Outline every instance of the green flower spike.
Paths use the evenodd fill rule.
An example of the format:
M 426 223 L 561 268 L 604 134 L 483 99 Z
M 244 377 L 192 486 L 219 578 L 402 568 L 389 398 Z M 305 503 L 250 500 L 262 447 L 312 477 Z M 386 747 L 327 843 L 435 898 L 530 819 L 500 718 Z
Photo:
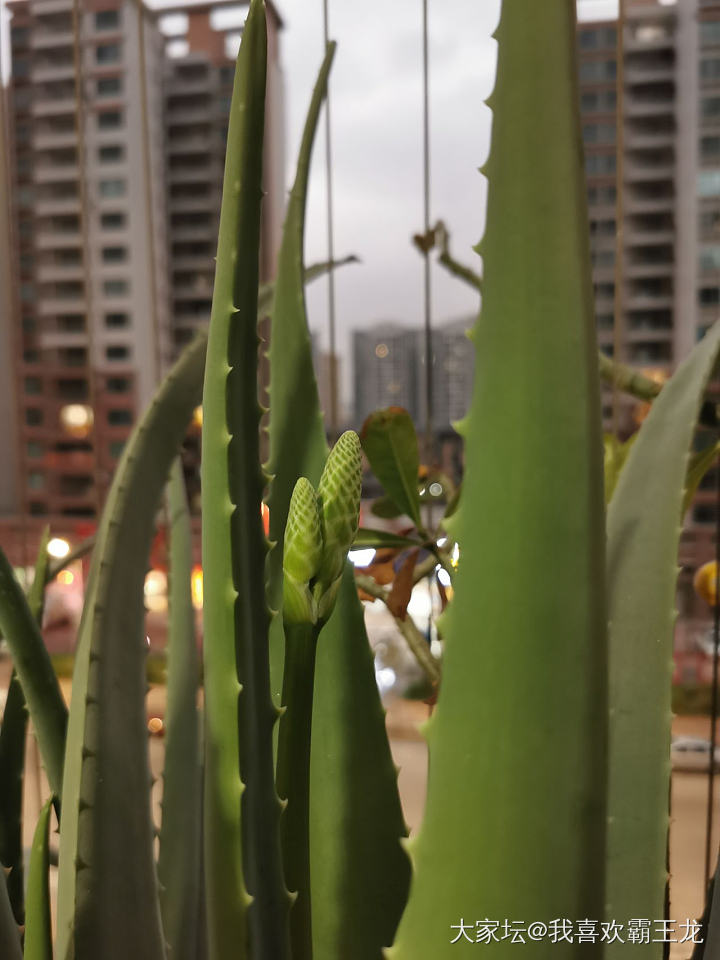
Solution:
M 358 435 L 352 431 L 346 431 L 338 440 L 329 455 L 318 488 L 324 549 L 314 594 L 317 601 L 320 619 L 326 620 L 332 611 L 348 551 L 354 540 L 358 527 L 362 479 L 362 449 Z
M 316 606 L 311 593 L 309 584 L 317 574 L 323 556 L 323 547 L 318 499 L 314 489 L 307 478 L 300 476 L 292 493 L 284 542 L 283 566 L 284 574 L 284 615 L 288 622 L 299 623 L 314 623 L 317 618 Z

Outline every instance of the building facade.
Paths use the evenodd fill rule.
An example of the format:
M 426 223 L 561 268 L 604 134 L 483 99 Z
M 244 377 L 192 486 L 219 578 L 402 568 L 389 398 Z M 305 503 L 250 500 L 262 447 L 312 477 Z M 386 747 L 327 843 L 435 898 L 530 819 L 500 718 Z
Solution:
M 3 384 L 3 411 L 14 409 L 18 426 L 9 443 L 12 465 L 3 471 L 0 504 L 4 544 L 17 557 L 13 544 L 23 541 L 23 563 L 29 561 L 41 528 L 49 522 L 54 533 L 74 543 L 91 533 L 127 437 L 164 371 L 193 333 L 209 319 L 227 129 L 235 57 L 244 15 L 239 9 L 234 30 L 215 26 L 217 11 L 229 5 L 222 0 L 182 8 L 184 35 L 167 37 L 158 14 L 131 0 L 84 0 L 76 19 L 73 0 L 10 0 L 11 73 L 2 156 L 10 163 L 3 179 L 2 242 L 13 254 L 10 282 L 3 285 L 0 321 L 0 345 L 13 387 Z M 268 23 L 269 53 L 265 191 L 261 270 L 263 281 L 272 275 L 284 207 L 282 87 L 278 48 L 279 16 L 269 4 Z M 199 434 L 188 440 L 188 474 L 197 481 Z M 162 19 L 176 12 L 163 7 Z

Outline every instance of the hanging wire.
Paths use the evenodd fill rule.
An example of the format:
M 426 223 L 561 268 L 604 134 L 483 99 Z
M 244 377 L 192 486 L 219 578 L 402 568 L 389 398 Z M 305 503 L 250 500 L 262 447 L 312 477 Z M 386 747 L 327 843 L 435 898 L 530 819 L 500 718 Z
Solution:
M 338 399 L 335 288 L 334 270 L 331 268 L 328 273 L 328 321 L 329 343 L 328 381 L 329 395 L 329 410 L 325 411 L 328 417 L 329 436 L 334 440 L 338 434 Z M 328 81 L 325 109 L 325 144 L 327 216 L 327 238 L 328 260 L 332 265 L 334 259 L 334 234 L 331 131 L 330 88 Z M 326 51 L 329 41 L 329 23 L 328 0 L 323 0 L 323 30 L 324 46 Z
M 424 332 L 425 354 L 425 454 L 427 466 L 430 467 L 434 459 L 433 428 L 432 422 L 433 400 L 433 361 L 432 338 L 431 283 L 431 264 L 429 248 L 423 251 L 424 259 Z M 423 0 L 422 42 L 423 46 L 423 194 L 424 234 L 428 236 L 430 229 L 430 151 L 429 128 L 429 68 L 428 45 L 428 0 Z

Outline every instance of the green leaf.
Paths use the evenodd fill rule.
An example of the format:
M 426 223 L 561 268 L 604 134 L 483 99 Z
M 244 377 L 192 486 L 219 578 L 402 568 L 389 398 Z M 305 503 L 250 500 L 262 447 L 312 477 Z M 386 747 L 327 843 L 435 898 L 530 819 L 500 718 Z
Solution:
M 200 671 L 191 592 L 192 555 L 192 532 L 184 481 L 180 461 L 176 459 L 171 468 L 168 491 L 170 559 L 169 570 L 169 624 L 167 658 L 167 696 L 165 716 L 165 760 L 163 772 L 162 820 L 157 871 L 160 888 L 160 903 L 165 939 L 173 960 L 196 960 L 201 890 L 201 760 L 197 701 Z
M 4 553 L 0 549 L 0 630 L 7 641 L 29 710 L 51 791 L 58 797 L 62 789 L 67 710 L 36 619 Z
M 295 180 L 290 194 L 279 255 L 275 298 L 271 321 L 270 360 L 270 383 L 269 460 L 266 468 L 272 477 L 268 500 L 271 541 L 277 544 L 268 557 L 269 602 L 273 609 L 280 609 L 282 601 L 282 567 L 284 534 L 292 492 L 298 477 L 305 476 L 316 490 L 328 452 L 314 371 L 304 292 L 303 253 L 305 214 L 311 154 L 321 107 L 326 94 L 327 82 L 335 51 L 335 43 L 328 46 L 313 92 L 298 157 Z M 280 702 L 282 686 L 282 668 L 284 641 L 282 618 L 276 617 L 271 628 L 272 689 L 276 704 Z
M 5 960 L 23 960 L 19 931 L 13 915 L 7 890 L 6 880 L 4 871 L 0 869 L 0 956 Z
M 164 956 L 153 852 L 153 828 L 150 817 L 145 688 L 144 580 L 153 533 L 155 516 L 172 462 L 177 455 L 194 408 L 200 399 L 206 344 L 202 337 L 190 345 L 166 377 L 127 443 L 102 514 L 77 644 L 63 788 L 63 813 L 60 845 L 57 953 L 64 960 L 77 956 L 155 960 Z
M 13 670 L 9 684 L 0 733 L 0 862 L 9 872 L 7 878 L 7 888 L 16 921 L 21 926 L 24 922 L 24 856 L 22 830 L 23 777 L 24 773 L 28 714 L 25 698 L 16 671 Z M 28 593 L 28 607 L 37 624 L 41 625 L 45 580 L 49 560 L 47 550 L 50 531 L 46 528 L 41 538 L 32 584 Z
M 397 839 L 404 833 L 394 768 L 383 763 L 388 745 L 360 603 L 354 590 L 342 588 L 334 614 L 322 632 L 318 647 L 312 728 L 314 743 L 336 743 L 338 748 L 322 766 L 322 773 L 311 773 L 311 819 L 324 827 L 311 831 L 312 913 L 314 960 L 373 960 L 398 922 L 409 866 Z M 334 48 L 331 44 L 316 83 L 302 141 L 296 179 L 286 217 L 279 267 L 270 352 L 270 470 L 274 477 L 270 492 L 270 536 L 278 545 L 270 552 L 268 565 L 271 605 L 278 608 L 282 590 L 282 541 L 292 489 L 301 474 L 317 485 L 328 453 L 318 401 L 302 284 L 303 235 L 310 153 Z M 273 620 L 273 693 L 280 701 L 284 640 L 281 617 Z M 360 801 L 369 788 L 363 751 L 381 761 L 373 770 L 373 803 L 364 808 Z M 346 928 L 363 933 L 356 944 L 337 926 L 340 903 Z M 366 909 L 374 891 L 386 889 L 395 893 L 375 903 L 376 909 Z M 347 709 L 357 690 L 360 698 L 358 712 Z M 346 889 L 363 890 L 362 896 L 347 898 Z M 338 696 L 341 689 L 346 691 L 344 701 Z
M 615 434 L 607 433 L 603 437 L 604 447 L 604 475 L 605 503 L 609 503 L 618 481 L 620 474 L 637 435 L 634 434 L 624 442 L 620 441 Z
M 393 519 L 402 516 L 402 511 L 389 496 L 383 495 L 372 502 L 370 509 L 373 514 L 382 519 Z
M 611 703 L 608 819 L 607 914 L 621 921 L 630 916 L 663 916 L 666 879 L 666 855 L 670 769 L 671 679 L 678 549 L 689 452 L 704 391 L 720 351 L 720 324 L 715 324 L 664 386 L 642 426 L 623 469 L 609 507 L 607 524 L 610 643 L 610 693 Z M 645 952 L 649 956 L 662 957 L 662 944 L 655 944 Z M 608 945 L 607 955 L 615 954 L 615 946 Z
M 53 954 L 49 876 L 50 863 L 49 850 L 49 833 L 52 804 L 50 799 L 42 808 L 35 831 L 31 852 L 28 879 L 27 918 L 25 933 L 24 960 L 53 960 Z
M 475 329 L 476 373 L 471 410 L 465 427 L 466 467 L 461 504 L 449 534 L 463 545 L 454 596 L 444 628 L 447 637 L 438 705 L 427 728 L 430 756 L 426 811 L 418 836 L 409 843 L 414 870 L 409 903 L 389 958 L 401 960 L 454 958 L 459 951 L 451 925 L 486 918 L 603 918 L 604 798 L 607 716 L 602 448 L 599 389 L 577 87 L 575 0 L 546 0 L 542 3 L 503 3 L 499 28 L 497 82 L 490 103 L 494 117 L 488 176 L 487 229 L 480 248 L 484 267 L 482 315 Z M 490 945 L 494 955 L 575 958 L 579 947 L 567 942 L 514 945 L 508 940 Z
M 686 474 L 684 497 L 681 512 L 683 516 L 691 506 L 700 484 L 706 474 L 716 461 L 720 450 L 720 443 L 712 443 L 702 450 L 692 454 L 689 461 Z
M 355 537 L 352 549 L 374 548 L 378 549 L 387 548 L 405 549 L 409 547 L 417 547 L 421 543 L 417 540 L 387 531 L 379 530 L 368 528 L 359 528 Z
M 311 817 L 310 822 L 314 960 L 382 960 L 382 947 L 391 943 L 406 900 L 410 876 L 409 860 L 398 839 L 406 833 L 396 782 L 396 773 L 385 730 L 385 716 L 377 693 L 372 652 L 365 631 L 363 610 L 357 596 L 352 567 L 347 564 L 335 610 L 319 638 L 316 665 L 316 689 L 312 722 L 311 781 Z
M 364 452 L 374 473 L 387 493 L 399 508 L 412 519 L 416 526 L 421 527 L 418 485 L 419 459 L 417 438 L 412 421 L 407 411 L 397 406 L 373 412 L 365 421 L 360 435 Z
M 259 466 L 258 343 L 257 324 L 263 135 L 265 119 L 266 39 L 265 7 L 260 0 L 252 0 L 238 57 L 230 115 L 219 238 L 203 402 L 204 410 L 202 473 L 203 515 L 205 734 L 205 856 L 209 951 L 214 960 L 244 957 L 247 943 L 254 960 L 282 960 L 289 955 L 288 922 L 290 900 L 283 882 L 279 828 L 280 806 L 274 783 L 273 734 L 276 716 L 270 697 L 268 638 L 270 614 L 266 603 L 264 570 L 267 547 L 260 514 L 265 479 Z M 280 294 L 280 284 L 275 287 L 276 305 Z

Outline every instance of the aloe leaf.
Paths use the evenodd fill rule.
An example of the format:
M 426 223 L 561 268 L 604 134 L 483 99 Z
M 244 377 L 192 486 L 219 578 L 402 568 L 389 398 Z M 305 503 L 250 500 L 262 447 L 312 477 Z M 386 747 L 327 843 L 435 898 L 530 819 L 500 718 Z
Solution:
M 420 499 L 418 489 L 419 459 L 417 438 L 412 421 L 406 410 L 397 406 L 373 412 L 366 420 L 360 433 L 363 449 L 373 471 L 387 493 L 399 508 L 410 517 L 417 526 L 421 528 L 420 511 Z
M 398 839 L 405 834 L 394 768 L 386 761 L 390 754 L 361 607 L 351 579 L 342 586 L 334 612 L 318 641 L 312 728 L 310 807 L 312 822 L 323 826 L 310 830 L 313 960 L 372 960 L 389 940 L 399 918 L 407 882 L 408 863 Z M 304 131 L 296 177 L 285 222 L 270 345 L 270 471 L 274 475 L 269 498 L 271 539 L 279 542 L 268 557 L 269 587 L 272 607 L 279 607 L 282 597 L 282 542 L 292 490 L 299 476 L 304 476 L 317 486 L 328 452 L 317 395 L 302 284 L 303 235 L 310 153 L 334 48 L 331 44 L 318 77 Z M 281 617 L 275 617 L 272 626 L 273 693 L 280 702 L 283 675 L 282 664 L 284 640 Z M 365 807 L 360 801 L 368 789 L 370 755 L 379 761 L 372 766 L 372 803 Z M 357 941 L 343 936 L 338 917 L 359 937 Z M 391 890 L 390 896 L 373 900 L 375 890 Z M 356 897 L 345 897 L 348 888 L 364 892 Z M 348 709 L 348 702 L 357 703 L 357 712 Z
M 608 808 L 607 910 L 619 921 L 628 916 L 663 916 L 665 890 L 669 794 L 672 654 L 677 568 L 676 564 L 690 447 L 704 391 L 720 351 L 720 324 L 715 324 L 664 386 L 642 426 L 623 469 L 609 507 L 607 524 L 610 643 L 610 752 Z M 646 954 L 661 957 L 662 944 L 653 944 Z M 615 952 L 615 945 L 608 945 L 608 954 Z
M 24 960 L 52 960 L 53 956 L 49 877 L 50 862 L 49 851 L 49 832 L 52 807 L 52 802 L 48 801 L 42 808 L 35 831 L 31 851 L 28 878 L 27 917 L 24 948 Z
M 387 531 L 365 528 L 360 528 L 357 533 L 353 545 L 353 549 L 368 548 L 392 548 L 405 549 L 409 547 L 417 547 L 419 544 L 417 540 Z
M 609 433 L 603 437 L 604 447 L 604 479 L 605 499 L 606 505 L 610 501 L 623 467 L 637 435 L 634 434 L 624 442 L 620 441 L 615 434 Z
M 0 870 L 0 956 L 5 960 L 22 960 L 22 953 L 19 930 L 14 918 L 7 890 L 6 880 L 4 871 Z
M 156 513 L 172 461 L 176 457 L 193 410 L 200 400 L 206 342 L 198 337 L 169 372 L 128 441 L 104 509 L 92 563 L 77 646 L 63 788 L 63 815 L 60 846 L 57 953 L 64 960 L 77 956 L 155 960 L 164 956 L 156 886 L 150 806 L 145 705 L 145 662 L 147 649 L 144 631 L 143 587 Z
M 169 578 L 169 627 L 167 657 L 167 699 L 165 717 L 165 760 L 163 774 L 162 818 L 158 863 L 158 879 L 160 886 L 160 904 L 166 943 L 174 960 L 195 960 L 199 921 L 201 829 L 201 765 L 197 702 L 199 682 L 199 659 L 194 626 L 194 613 L 191 594 L 192 552 L 192 531 L 181 464 L 176 458 L 171 469 L 168 490 L 168 501 L 170 552 Z
M 7 887 L 15 918 L 18 924 L 24 924 L 24 857 L 22 835 L 22 805 L 28 711 L 17 673 L 13 670 L 9 684 L 0 733 L 0 864 L 8 870 Z M 35 567 L 33 582 L 28 592 L 28 604 L 31 614 L 40 627 L 41 623 L 46 575 L 49 560 L 47 552 L 49 533 L 47 527 L 42 535 Z
M 363 610 L 357 595 L 352 567 L 347 564 L 335 610 L 320 636 L 316 656 L 316 692 L 313 711 L 310 791 L 311 883 L 313 906 L 313 940 L 315 960 L 382 960 L 382 947 L 391 944 L 406 900 L 411 867 L 398 839 L 406 833 L 396 782 L 396 774 L 385 730 L 385 720 L 376 685 L 372 652 L 365 631 Z
M 7 641 L 29 710 L 51 791 L 58 797 L 62 789 L 67 709 L 36 619 L 4 553 L 0 549 L 0 630 Z
M 683 501 L 681 511 L 683 515 L 690 508 L 702 480 L 717 459 L 720 452 L 720 443 L 711 443 L 708 447 L 691 455 L 687 468 Z
M 303 268 L 304 225 L 311 152 L 336 45 L 330 43 L 315 85 L 301 143 L 294 184 L 290 194 L 279 255 L 275 297 L 271 319 L 270 360 L 270 417 L 269 434 L 270 450 L 267 468 L 272 478 L 268 500 L 270 519 L 270 539 L 278 545 L 268 556 L 269 590 L 270 603 L 274 610 L 280 608 L 282 593 L 282 544 L 291 496 L 298 476 L 305 476 L 316 489 L 328 452 L 313 365 L 304 293 Z M 278 616 L 273 623 L 273 653 L 282 652 L 283 644 L 282 620 Z M 274 669 L 273 691 L 278 702 L 282 686 L 282 669 Z
M 22 823 L 22 794 L 28 712 L 17 674 L 13 671 L 8 689 L 0 734 L 0 869 L 4 868 L 7 872 L 7 889 L 16 922 L 20 924 L 24 923 L 24 897 Z
M 490 159 L 485 169 L 489 185 L 486 233 L 480 248 L 484 259 L 482 315 L 475 329 L 476 379 L 466 433 L 466 470 L 461 504 L 451 532 L 463 545 L 451 606 L 438 705 L 428 727 L 430 758 L 426 812 L 418 837 L 409 842 L 414 871 L 409 902 L 390 956 L 395 960 L 454 957 L 464 936 L 457 925 L 484 919 L 602 917 L 606 762 L 606 669 L 602 447 L 600 405 L 576 79 L 575 0 L 547 0 L 543 4 L 503 3 L 499 29 L 497 83 L 490 101 L 494 116 Z M 512 944 L 509 938 L 489 947 L 499 957 L 522 951 L 536 957 L 575 958 L 579 947 L 568 942 Z
M 214 959 L 243 957 L 247 939 L 255 960 L 281 960 L 289 955 L 288 920 L 290 901 L 283 882 L 279 830 L 280 805 L 274 785 L 273 736 L 276 714 L 270 695 L 268 636 L 270 617 L 265 594 L 264 568 L 267 549 L 260 513 L 265 480 L 259 465 L 260 410 L 257 399 L 258 334 L 257 321 L 263 130 L 265 105 L 266 33 L 264 4 L 252 0 L 238 57 L 230 117 L 216 271 L 204 392 L 203 463 L 203 514 L 205 713 L 206 752 L 205 810 L 206 885 L 210 954 Z M 276 306 L 281 289 L 276 285 Z

